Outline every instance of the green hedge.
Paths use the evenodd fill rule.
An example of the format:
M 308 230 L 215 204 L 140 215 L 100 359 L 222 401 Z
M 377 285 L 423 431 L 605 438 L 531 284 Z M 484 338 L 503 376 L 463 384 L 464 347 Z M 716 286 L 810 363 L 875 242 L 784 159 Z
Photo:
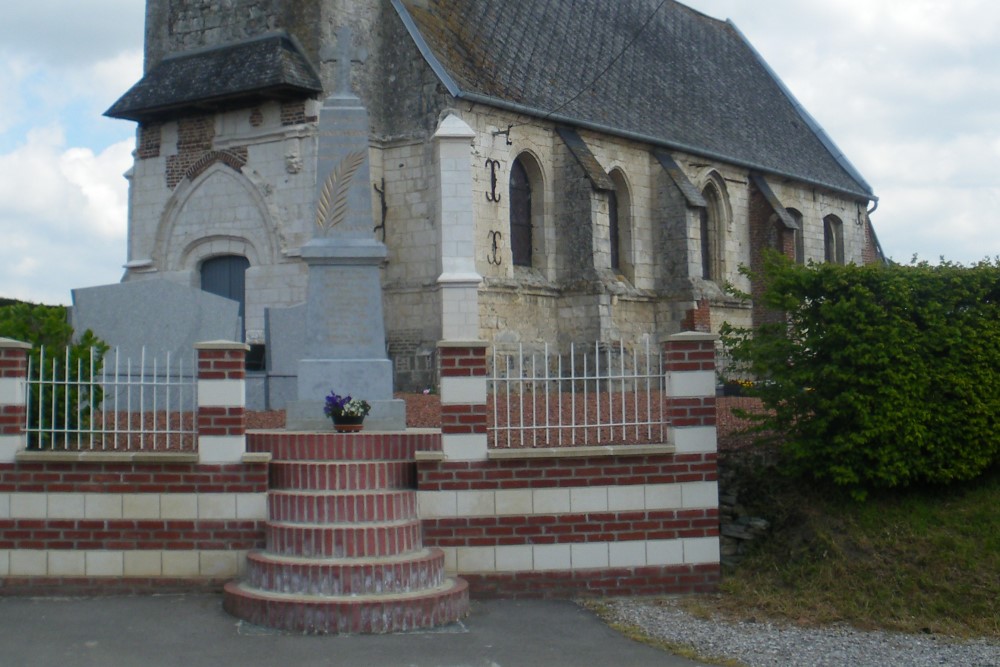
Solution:
M 76 413 L 75 406 L 80 401 L 99 405 L 104 394 L 98 385 L 89 385 L 91 366 L 89 362 L 91 350 L 96 354 L 93 366 L 94 374 L 100 373 L 108 346 L 88 329 L 75 342 L 65 307 L 16 302 L 0 306 L 0 336 L 32 344 L 30 355 L 33 380 L 37 379 L 42 347 L 44 347 L 46 379 L 67 380 L 66 350 L 69 350 L 68 378 L 71 382 L 84 381 L 83 385 L 73 385 L 71 390 L 60 386 L 54 393 L 49 387 L 41 393 L 35 385 L 28 399 L 29 428 L 71 430 L 88 426 L 89 412 Z M 57 445 L 47 433 L 30 433 L 28 445 L 31 449 L 48 448 Z M 43 410 L 37 410 L 40 402 Z M 68 400 L 70 409 L 65 410 Z M 52 364 L 53 358 L 59 362 Z
M 862 498 L 866 490 L 973 479 L 1000 458 L 1000 263 L 983 262 L 969 267 L 949 263 L 900 265 L 840 266 L 829 264 L 798 266 L 775 254 L 766 259 L 761 276 L 764 305 L 787 315 L 752 331 L 725 327 L 722 339 L 737 366 L 757 378 L 754 391 L 770 411 L 762 426 L 781 434 L 793 469 L 849 487 Z

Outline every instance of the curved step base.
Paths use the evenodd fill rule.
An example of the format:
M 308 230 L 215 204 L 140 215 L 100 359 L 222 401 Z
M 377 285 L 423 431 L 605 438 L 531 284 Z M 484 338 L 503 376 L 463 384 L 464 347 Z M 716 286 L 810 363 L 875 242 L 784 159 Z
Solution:
M 286 557 L 264 552 L 250 552 L 245 584 L 250 588 L 287 594 L 302 594 L 323 596 L 344 595 L 377 595 L 393 593 L 405 593 L 437 587 L 444 583 L 444 554 L 440 549 L 430 548 L 391 558 L 371 559 L 317 559 Z
M 441 586 L 414 593 L 368 596 L 305 596 L 264 592 L 233 581 L 225 585 L 223 606 L 227 612 L 250 623 L 283 631 L 307 634 L 379 634 L 401 632 L 443 626 L 457 621 L 468 613 L 468 584 L 462 579 L 448 579 Z
M 325 433 L 301 433 L 282 431 L 248 431 L 247 436 L 247 449 L 251 452 L 270 452 L 275 460 L 342 460 L 346 461 L 397 460 L 412 460 L 416 451 L 439 451 L 441 447 L 441 431 L 422 430 L 418 432 L 410 430 L 406 432 L 345 434 Z
M 396 522 L 339 524 L 305 524 L 269 522 L 265 524 L 266 551 L 280 555 L 313 558 L 371 558 L 388 557 L 413 551 L 422 548 L 422 530 L 418 518 Z

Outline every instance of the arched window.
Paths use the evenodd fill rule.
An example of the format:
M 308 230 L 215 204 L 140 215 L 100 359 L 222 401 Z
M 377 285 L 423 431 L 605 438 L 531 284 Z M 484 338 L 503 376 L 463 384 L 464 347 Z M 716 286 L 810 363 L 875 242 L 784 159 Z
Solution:
M 620 242 L 619 204 L 617 194 L 613 191 L 609 191 L 609 217 L 610 267 L 616 272 L 620 271 L 621 266 L 620 255 L 621 251 Z
M 823 219 L 824 227 L 824 243 L 825 261 L 830 263 L 845 264 L 843 228 L 843 222 L 835 215 L 828 215 Z
M 532 220 L 533 216 L 532 187 L 528 172 L 521 157 L 517 157 L 512 164 L 510 176 L 509 195 L 510 217 L 510 244 L 512 255 L 512 261 L 515 266 L 532 266 Z
M 700 210 L 700 240 L 702 279 L 718 281 L 724 279 L 724 264 L 722 254 L 722 235 L 724 228 L 724 212 L 722 198 L 718 188 L 714 183 L 710 183 L 702 192 L 707 205 Z
M 802 213 L 796 209 L 788 207 L 787 211 L 792 218 L 798 225 L 798 230 L 792 230 L 794 241 L 794 261 L 798 264 L 803 264 L 805 261 L 804 246 L 804 221 Z
M 634 228 L 631 211 L 631 201 L 630 192 L 623 172 L 616 168 L 609 175 L 614 186 L 614 190 L 608 192 L 609 200 L 609 238 L 610 266 L 613 271 L 630 279 L 634 279 L 632 261 Z
M 201 266 L 200 274 L 202 290 L 239 302 L 239 318 L 245 322 L 245 306 L 246 302 L 245 285 L 245 277 L 246 271 L 249 267 L 249 260 L 245 257 L 237 255 L 222 255 L 206 259 Z

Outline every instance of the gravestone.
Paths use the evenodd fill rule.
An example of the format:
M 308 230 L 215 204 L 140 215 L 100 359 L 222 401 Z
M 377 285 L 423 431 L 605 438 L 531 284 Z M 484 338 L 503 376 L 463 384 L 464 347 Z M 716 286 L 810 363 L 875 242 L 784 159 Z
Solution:
M 392 366 L 386 352 L 380 268 L 387 254 L 386 246 L 374 238 L 368 152 L 369 130 L 367 111 L 350 86 L 351 63 L 364 58 L 353 55 L 351 30 L 344 26 L 338 31 L 337 48 L 338 78 L 336 92 L 325 100 L 319 115 L 316 226 L 314 238 L 302 248 L 301 256 L 309 268 L 301 356 L 298 363 L 298 399 L 287 406 L 287 429 L 310 430 L 333 427 L 323 413 L 324 397 L 332 391 L 369 401 L 373 408 L 365 422 L 367 430 L 405 430 L 405 402 L 393 399 Z
M 150 279 L 124 283 L 72 289 L 71 324 L 75 332 L 81 333 L 87 329 L 119 351 L 121 359 L 131 358 L 137 364 L 144 348 L 150 365 L 154 356 L 162 361 L 168 352 L 173 359 L 192 359 L 195 343 L 211 340 L 240 340 L 242 329 L 237 302 L 199 289 L 160 279 Z
M 126 383 L 192 380 L 196 377 L 196 358 L 194 345 L 200 342 L 218 340 L 239 340 L 243 332 L 238 302 L 188 286 L 161 279 L 148 279 L 116 284 L 72 289 L 71 325 L 77 335 L 89 329 L 112 348 L 105 357 L 101 377 L 110 383 L 105 389 L 105 404 L 147 410 L 169 403 L 179 410 L 193 409 L 194 393 L 176 386 L 161 386 L 157 391 L 129 388 Z

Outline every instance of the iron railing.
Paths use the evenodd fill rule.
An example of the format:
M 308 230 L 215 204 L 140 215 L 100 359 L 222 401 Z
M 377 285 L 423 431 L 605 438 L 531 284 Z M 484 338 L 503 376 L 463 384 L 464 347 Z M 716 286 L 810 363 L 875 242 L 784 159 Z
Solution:
M 149 361 L 144 347 L 137 365 L 130 359 L 121 359 L 118 349 L 104 357 L 92 348 L 87 355 L 74 357 L 68 347 L 61 358 L 46 357 L 46 350 L 41 348 L 37 363 L 29 357 L 25 427 L 29 449 L 45 449 L 81 451 L 195 451 L 197 380 L 193 359 L 172 359 L 169 351 L 162 362 L 155 356 Z
M 624 343 L 570 346 L 567 352 L 559 353 L 546 344 L 536 349 L 526 349 L 522 343 L 514 347 L 494 346 L 491 359 L 492 367 L 488 383 L 488 441 L 491 448 L 548 447 L 622 444 L 657 444 L 666 442 L 668 425 L 662 353 L 646 339 L 643 343 L 627 347 Z

